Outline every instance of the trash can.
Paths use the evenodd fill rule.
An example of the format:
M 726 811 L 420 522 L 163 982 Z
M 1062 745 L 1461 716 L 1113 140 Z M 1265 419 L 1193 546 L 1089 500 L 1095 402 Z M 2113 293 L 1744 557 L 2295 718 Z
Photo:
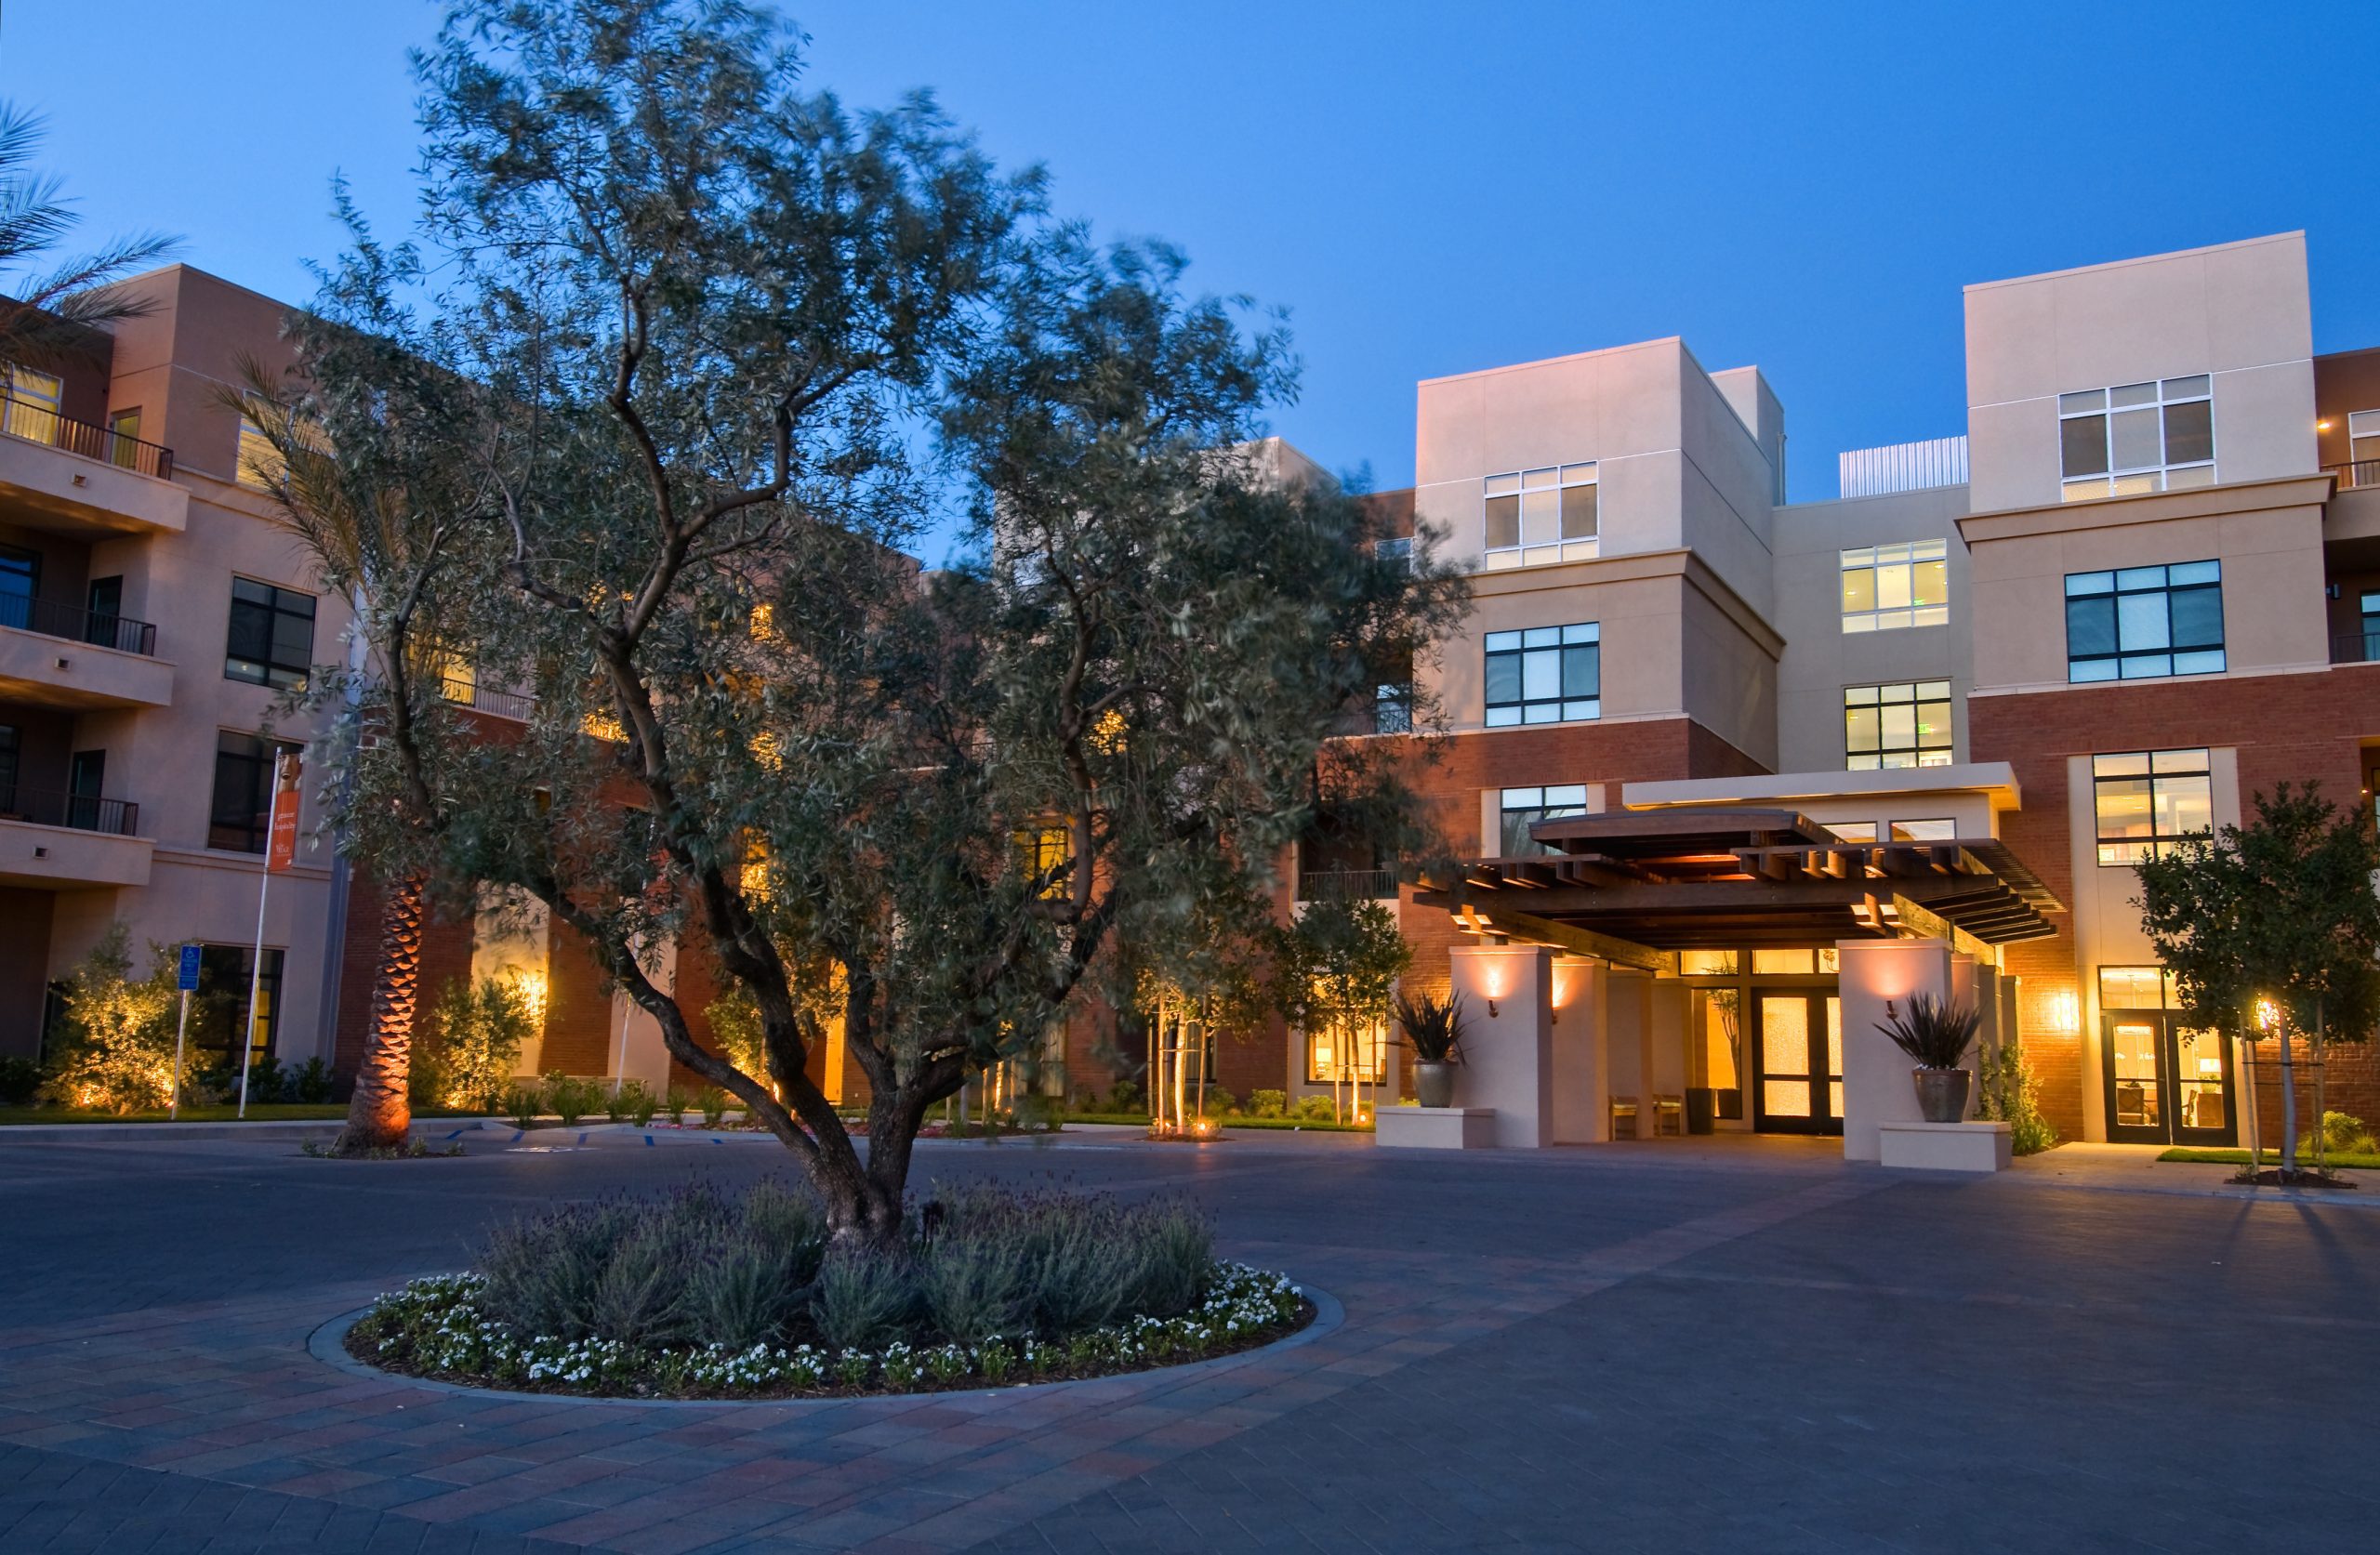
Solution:
M 1712 1087 L 1689 1087 L 1684 1093 L 1686 1130 L 1688 1135 L 1712 1135 L 1714 1131 L 1715 1094 Z

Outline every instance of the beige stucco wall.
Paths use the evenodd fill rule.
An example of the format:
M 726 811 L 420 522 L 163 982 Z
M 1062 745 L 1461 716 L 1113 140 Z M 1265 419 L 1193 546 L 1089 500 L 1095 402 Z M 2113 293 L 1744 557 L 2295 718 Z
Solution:
M 2310 310 L 2303 232 L 2291 232 L 2215 246 L 1968 286 L 1964 295 L 1971 480 L 1977 510 L 2034 506 L 2060 500 L 2057 394 L 2155 379 L 2212 374 L 2217 479 L 2227 482 L 2306 473 L 2316 468 Z
M 2326 482 L 2315 477 L 2241 488 L 2221 487 L 1973 517 L 1961 526 L 1969 545 L 1975 619 L 1989 625 L 1976 636 L 1973 663 L 1974 686 L 1984 692 L 2065 687 L 2068 683 L 2064 587 L 2069 573 L 2215 559 L 2221 562 L 2227 676 L 2322 666 L 2329 660 L 2320 493 Z
M 1963 759 L 1966 749 L 1964 704 L 1977 608 L 1957 521 L 1967 510 L 1967 488 L 1955 486 L 1862 498 L 1795 505 L 1777 515 L 1776 626 L 1787 644 L 1778 668 L 1778 771 L 1815 771 L 1845 767 L 1842 690 L 1847 686 L 1944 679 L 1952 681 L 1953 759 Z M 1842 629 L 1840 560 L 1844 548 L 1931 538 L 1945 538 L 1950 616 L 1946 626 L 1846 634 Z

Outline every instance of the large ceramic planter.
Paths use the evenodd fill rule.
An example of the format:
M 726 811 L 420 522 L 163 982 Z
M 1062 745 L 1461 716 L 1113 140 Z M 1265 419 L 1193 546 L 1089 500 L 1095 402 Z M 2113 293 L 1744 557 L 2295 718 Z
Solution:
M 1911 1072 L 1923 1119 L 1929 1123 L 1956 1123 L 1963 1120 L 1966 1109 L 1972 1076 L 1970 1071 L 1919 1068 Z
M 1417 1062 L 1414 1067 L 1416 1097 L 1421 1106 L 1426 1108 L 1446 1108 L 1452 1105 L 1455 1075 L 1455 1065 L 1444 1062 Z

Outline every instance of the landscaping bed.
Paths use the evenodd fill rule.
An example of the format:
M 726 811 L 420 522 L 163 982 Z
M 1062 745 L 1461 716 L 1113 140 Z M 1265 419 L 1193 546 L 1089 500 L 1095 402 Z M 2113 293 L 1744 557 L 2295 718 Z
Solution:
M 833 1397 L 1005 1386 L 1114 1375 L 1208 1359 L 1268 1343 L 1311 1322 L 1315 1308 L 1286 1277 L 1213 1258 L 1207 1221 L 1184 1202 L 971 1190 L 928 1206 L 894 1246 L 828 1254 L 823 1216 L 805 1192 L 769 1180 L 733 1201 L 702 1185 L 655 1200 L 615 1200 L 552 1211 L 497 1231 L 471 1272 L 420 1279 L 378 1299 L 347 1332 L 346 1351 L 360 1361 L 401 1374 L 469 1386 L 602 1397 L 707 1399 Z
M 2156 1158 L 2161 1162 L 2231 1165 L 2244 1167 L 2250 1164 L 2250 1153 L 2244 1149 L 2174 1147 L 2163 1152 Z M 2326 1153 L 2324 1165 L 2331 1169 L 2380 1170 L 2380 1154 L 2333 1151 Z M 2259 1166 L 2277 1168 L 2282 1164 L 2278 1151 L 2268 1149 L 2261 1153 Z M 2300 1151 L 2300 1166 L 2310 1170 L 2313 1159 L 2310 1152 Z

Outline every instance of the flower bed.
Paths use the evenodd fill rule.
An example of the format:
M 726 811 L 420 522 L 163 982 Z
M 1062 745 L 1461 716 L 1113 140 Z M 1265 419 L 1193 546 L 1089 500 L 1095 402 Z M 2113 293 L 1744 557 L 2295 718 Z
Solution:
M 379 1299 L 348 1332 L 346 1349 L 361 1361 L 406 1375 L 486 1387 L 613 1397 L 766 1399 L 968 1389 L 1104 1376 L 1212 1358 L 1270 1342 L 1305 1325 L 1314 1309 L 1287 1277 L 1235 1263 L 1218 1263 L 1210 1290 L 1194 1312 L 1171 1318 L 1139 1317 L 1062 1339 L 995 1336 L 976 1344 L 913 1345 L 897 1340 L 878 1350 L 760 1343 L 742 1349 L 721 1345 L 652 1347 L 600 1338 L 518 1338 L 476 1305 L 485 1281 L 471 1273 L 423 1277 Z

